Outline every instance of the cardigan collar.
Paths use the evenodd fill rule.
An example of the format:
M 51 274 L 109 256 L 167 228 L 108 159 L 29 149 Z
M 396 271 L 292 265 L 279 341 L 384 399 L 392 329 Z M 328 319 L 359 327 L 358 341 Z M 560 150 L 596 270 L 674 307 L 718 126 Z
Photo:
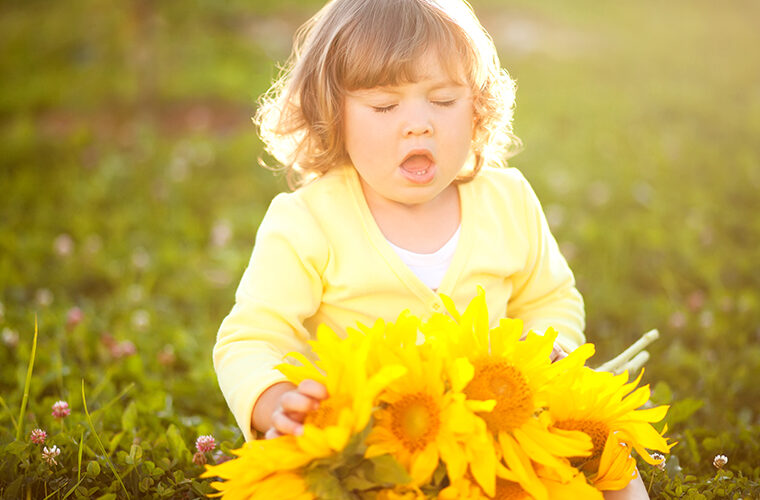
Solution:
M 362 222 L 366 236 L 376 251 L 380 254 L 402 283 L 424 301 L 438 300 L 436 293 L 424 284 L 406 265 L 392 248 L 380 229 L 372 215 L 363 193 L 357 171 L 350 165 L 339 167 L 357 212 Z M 461 220 L 460 224 L 461 230 L 460 237 L 449 268 L 436 292 L 451 296 L 455 288 L 459 277 L 465 266 L 473 244 L 474 236 L 473 192 L 469 183 L 458 183 L 457 188 L 460 202 Z

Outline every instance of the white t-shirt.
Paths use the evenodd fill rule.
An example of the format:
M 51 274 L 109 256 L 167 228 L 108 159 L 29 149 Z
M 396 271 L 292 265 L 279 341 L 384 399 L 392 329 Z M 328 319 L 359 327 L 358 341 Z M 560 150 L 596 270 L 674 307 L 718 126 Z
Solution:
M 460 233 L 461 225 L 460 225 L 450 239 L 438 250 L 433 253 L 425 254 L 413 252 L 402 248 L 388 241 L 392 249 L 398 254 L 401 259 L 425 285 L 434 290 L 438 288 L 451 262 L 458 243 Z

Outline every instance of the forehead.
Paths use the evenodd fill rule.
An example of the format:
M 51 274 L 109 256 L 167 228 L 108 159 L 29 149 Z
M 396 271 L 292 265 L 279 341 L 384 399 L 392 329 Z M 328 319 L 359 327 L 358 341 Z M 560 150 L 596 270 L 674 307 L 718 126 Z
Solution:
M 348 73 L 341 83 L 348 90 L 353 90 L 383 87 L 394 87 L 403 85 L 423 82 L 436 86 L 459 86 L 468 84 L 463 62 L 456 58 L 443 56 L 444 52 L 441 48 L 427 51 L 421 51 L 413 57 L 403 60 L 395 60 L 391 58 L 385 61 L 375 61 L 374 67 L 366 67 L 366 71 L 352 74 Z

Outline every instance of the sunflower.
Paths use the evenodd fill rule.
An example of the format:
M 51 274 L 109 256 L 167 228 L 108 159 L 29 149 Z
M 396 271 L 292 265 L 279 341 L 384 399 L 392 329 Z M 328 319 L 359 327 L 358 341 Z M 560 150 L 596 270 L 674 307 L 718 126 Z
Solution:
M 549 498 L 571 498 L 576 499 L 581 498 L 585 500 L 603 500 L 603 496 L 601 492 L 593 486 L 588 483 L 584 475 L 579 473 L 568 481 L 564 481 L 560 480 L 553 470 L 542 467 L 539 467 L 537 473 L 540 480 L 545 487 Z M 496 492 L 492 499 L 496 500 L 530 500 L 533 498 L 518 482 L 500 477 L 497 481 L 496 488 Z
M 302 476 L 291 471 L 284 472 L 276 472 L 252 484 L 244 491 L 236 490 L 231 487 L 227 493 L 223 492 L 224 498 L 231 500 L 269 500 L 275 498 L 279 500 L 315 500 L 316 498 L 309 490 Z M 222 484 L 220 488 L 229 487 L 229 484 Z M 218 487 L 219 483 L 212 483 L 212 486 Z
M 210 483 L 219 493 L 212 496 L 222 496 L 226 499 L 261 499 L 280 498 L 296 500 L 307 500 L 315 497 L 308 494 L 302 477 L 295 471 L 307 464 L 312 458 L 301 450 L 293 436 L 284 436 L 274 440 L 262 440 L 247 442 L 240 448 L 231 452 L 239 457 L 217 465 L 207 465 L 206 470 L 200 477 L 218 477 L 226 481 Z M 275 491 L 284 491 L 288 494 L 272 495 Z
M 490 500 L 493 496 L 487 496 L 479 485 L 475 482 L 471 476 L 465 475 L 466 476 L 455 481 L 450 481 L 449 485 L 440 491 L 437 497 L 438 500 Z
M 373 340 L 373 356 L 375 365 L 400 364 L 406 368 L 406 374 L 390 383 L 379 397 L 381 405 L 374 414 L 374 425 L 366 441 L 368 448 L 365 455 L 369 458 L 389 453 L 409 472 L 414 485 L 421 485 L 430 479 L 440 460 L 445 463 L 449 478 L 455 480 L 463 476 L 469 465 L 485 489 L 492 491 L 495 478 L 495 452 L 483 422 L 473 411 L 487 411 L 493 407 L 493 402 L 467 401 L 462 390 L 472 377 L 473 368 L 466 360 L 444 365 L 444 359 L 428 345 L 415 345 L 419 321 L 411 315 L 402 314 L 396 323 L 373 328 L 368 334 Z
M 639 409 L 649 400 L 650 392 L 648 385 L 635 389 L 641 379 L 643 370 L 632 383 L 626 383 L 628 379 L 627 371 L 617 376 L 606 372 L 597 372 L 585 367 L 574 378 L 558 382 L 549 393 L 549 411 L 555 427 L 571 431 L 581 431 L 591 436 L 593 447 L 591 455 L 571 457 L 571 463 L 588 475 L 599 490 L 616 490 L 624 488 L 636 474 L 635 461 L 631 456 L 631 448 L 635 449 L 644 460 L 653 465 L 659 462 L 650 455 L 647 449 L 668 453 L 672 445 L 650 424 L 663 419 L 669 407 L 663 406 L 647 409 Z
M 582 346 L 560 362 L 551 363 L 550 355 L 557 333 L 551 329 L 543 336 L 531 332 L 522 340 L 523 322 L 516 319 L 502 319 L 496 328 L 490 329 L 484 293 L 482 289 L 460 316 L 450 298 L 442 296 L 451 317 L 435 314 L 423 327 L 423 332 L 451 360 L 467 359 L 474 366 L 474 374 L 463 390 L 468 399 L 480 401 L 492 400 L 496 403 L 492 411 L 478 413 L 494 436 L 497 449 L 501 455 L 507 469 L 513 473 L 517 482 L 535 498 L 547 499 L 547 491 L 534 470 L 533 462 L 554 469 L 563 481 L 571 480 L 577 473 L 565 457 L 583 456 L 590 452 L 592 441 L 582 432 L 552 428 L 549 420 L 542 412 L 547 403 L 547 392 L 554 381 L 561 377 L 571 377 L 593 353 L 593 347 L 589 344 Z
M 313 460 L 331 456 L 343 450 L 353 435 L 363 430 L 368 424 L 378 393 L 391 381 L 404 374 L 406 369 L 399 365 L 387 365 L 370 374 L 367 370 L 367 361 L 371 347 L 370 338 L 356 330 L 349 330 L 346 338 L 342 339 L 325 325 L 318 328 L 317 339 L 309 343 L 319 360 L 313 363 L 300 353 L 290 353 L 291 357 L 301 362 L 300 366 L 284 363 L 277 368 L 296 384 L 307 378 L 315 380 L 327 386 L 328 398 L 321 402 L 318 409 L 307 414 L 302 436 L 283 436 L 276 439 L 252 441 L 233 451 L 237 458 L 215 466 L 208 466 L 202 477 L 217 476 L 228 481 L 211 484 L 226 498 L 283 498 L 304 499 L 313 497 L 300 495 L 303 479 L 299 471 Z M 292 483 L 293 496 L 269 494 L 288 482 Z
M 406 368 L 398 364 L 387 364 L 374 370 L 368 370 L 368 358 L 373 347 L 371 337 L 356 329 L 348 329 L 345 338 L 341 338 L 326 325 L 319 325 L 316 340 L 309 342 L 318 361 L 312 362 L 299 352 L 288 355 L 301 362 L 301 366 L 282 364 L 277 367 L 292 382 L 297 384 L 306 379 L 313 379 L 325 385 L 329 397 L 321 402 L 318 409 L 308 414 L 305 421 L 303 434 L 295 438 L 301 449 L 313 458 L 321 458 L 343 450 L 351 436 L 363 430 L 369 422 L 377 395 L 383 388 L 406 372 Z
M 496 481 L 495 494 L 487 496 L 477 484 L 467 477 L 452 483 L 440 492 L 438 498 L 440 500 L 531 500 L 535 498 L 530 494 L 517 482 L 508 478 L 516 479 L 514 474 L 500 466 L 499 476 Z M 538 467 L 537 472 L 539 479 L 546 488 L 549 498 L 582 498 L 586 500 L 603 500 L 603 494 L 587 482 L 585 476 L 579 473 L 567 482 L 562 482 L 550 468 Z

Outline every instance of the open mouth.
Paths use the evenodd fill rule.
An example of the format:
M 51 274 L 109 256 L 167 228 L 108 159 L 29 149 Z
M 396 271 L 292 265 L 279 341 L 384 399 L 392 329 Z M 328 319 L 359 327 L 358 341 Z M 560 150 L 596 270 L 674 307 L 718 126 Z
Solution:
M 426 175 L 430 169 L 434 164 L 432 155 L 429 151 L 423 150 L 418 150 L 416 151 L 412 151 L 405 157 L 400 166 L 405 171 L 414 176 L 422 177 Z

